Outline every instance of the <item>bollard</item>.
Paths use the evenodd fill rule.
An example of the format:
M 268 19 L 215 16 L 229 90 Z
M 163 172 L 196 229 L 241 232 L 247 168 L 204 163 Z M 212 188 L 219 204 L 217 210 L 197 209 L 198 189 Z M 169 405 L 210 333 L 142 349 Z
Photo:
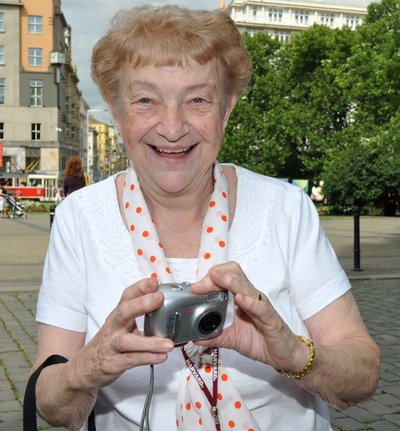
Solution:
M 353 207 L 354 230 L 354 265 L 352 269 L 352 271 L 363 271 L 363 269 L 361 269 L 360 262 L 361 249 L 360 246 L 360 207 L 358 204 L 354 204 Z
M 56 206 L 57 205 L 51 205 L 49 210 L 50 220 L 50 229 L 52 226 L 55 214 Z

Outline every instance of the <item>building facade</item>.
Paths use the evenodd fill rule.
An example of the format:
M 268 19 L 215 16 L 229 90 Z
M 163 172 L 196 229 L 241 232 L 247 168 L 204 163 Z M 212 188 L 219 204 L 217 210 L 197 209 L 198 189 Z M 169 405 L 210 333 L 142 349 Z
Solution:
M 283 0 L 279 1 L 257 0 L 233 0 L 226 9 L 227 12 L 235 22 L 239 30 L 251 34 L 261 31 L 265 31 L 271 36 L 278 39 L 282 42 L 289 42 L 292 33 L 297 33 L 302 31 L 306 28 L 316 24 L 326 25 L 332 28 L 340 28 L 344 26 L 348 26 L 353 29 L 362 23 L 364 18 L 367 13 L 367 7 L 373 1 L 369 0 Z M 220 7 L 224 8 L 224 1 Z
M 118 134 L 114 126 L 100 121 L 95 118 L 90 116 L 89 119 L 89 145 L 88 149 L 89 157 L 89 167 L 93 166 L 92 170 L 89 169 L 89 178 L 93 178 L 93 181 L 98 181 L 115 173 L 126 169 L 127 165 L 127 158 L 122 143 L 118 142 Z M 90 155 L 90 142 L 93 142 L 93 147 L 94 151 Z M 91 166 L 91 159 L 93 163 Z
M 0 178 L 12 179 L 15 186 L 22 179 L 26 182 L 35 179 L 30 185 L 40 185 L 46 188 L 47 197 L 51 197 L 53 189 L 61 182 L 67 159 L 72 155 L 82 155 L 82 148 L 86 148 L 86 142 L 82 141 L 82 131 L 85 127 L 85 112 L 86 106 L 82 101 L 82 96 L 78 86 L 79 81 L 76 68 L 72 60 L 71 47 L 71 30 L 61 10 L 61 0 L 9 0 L 0 2 L 0 140 L 3 156 L 0 168 Z

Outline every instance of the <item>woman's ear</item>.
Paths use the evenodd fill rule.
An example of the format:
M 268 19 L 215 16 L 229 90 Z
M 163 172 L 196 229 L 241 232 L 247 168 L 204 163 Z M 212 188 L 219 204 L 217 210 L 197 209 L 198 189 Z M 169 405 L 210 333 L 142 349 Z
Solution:
M 115 127 L 119 130 L 121 130 L 120 126 L 120 122 L 121 108 L 119 107 L 115 107 L 115 104 L 111 103 L 108 103 L 109 110 L 112 116 Z
M 229 97 L 227 102 L 223 120 L 223 129 L 225 130 L 226 127 L 230 116 L 232 111 L 235 106 L 237 100 L 237 96 L 235 95 L 233 95 Z

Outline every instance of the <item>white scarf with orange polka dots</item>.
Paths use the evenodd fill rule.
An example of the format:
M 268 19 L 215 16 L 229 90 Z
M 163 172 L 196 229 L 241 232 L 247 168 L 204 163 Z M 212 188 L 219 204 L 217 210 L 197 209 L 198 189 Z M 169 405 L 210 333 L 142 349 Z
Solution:
M 146 277 L 156 278 L 163 283 L 176 282 L 170 269 L 149 210 L 142 193 L 136 173 L 130 164 L 127 173 L 123 194 L 123 203 L 128 227 L 134 248 L 134 252 L 140 267 Z M 229 222 L 227 183 L 220 165 L 216 162 L 214 170 L 214 188 L 203 223 L 198 259 L 197 280 L 203 278 L 212 266 L 226 262 L 227 258 L 227 245 Z M 187 367 L 184 368 L 176 405 L 177 429 L 189 431 L 197 430 L 208 431 L 215 431 L 216 427 L 214 418 L 211 414 L 209 403 L 205 395 Z M 221 431 L 232 431 L 236 430 L 255 431 L 260 430 L 258 426 L 229 377 L 223 366 L 219 363 L 218 394 L 218 405 L 220 427 Z M 203 354 L 201 364 L 197 369 L 209 389 L 212 384 L 211 359 L 209 355 Z

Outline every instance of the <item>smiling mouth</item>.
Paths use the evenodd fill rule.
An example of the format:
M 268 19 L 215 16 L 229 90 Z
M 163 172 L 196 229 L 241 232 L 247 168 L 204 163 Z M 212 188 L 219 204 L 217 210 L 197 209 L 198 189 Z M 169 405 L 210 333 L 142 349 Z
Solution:
M 196 146 L 194 145 L 193 145 L 186 148 L 176 150 L 161 148 L 154 146 L 151 147 L 157 152 L 157 153 L 171 155 L 187 154 L 188 153 Z

